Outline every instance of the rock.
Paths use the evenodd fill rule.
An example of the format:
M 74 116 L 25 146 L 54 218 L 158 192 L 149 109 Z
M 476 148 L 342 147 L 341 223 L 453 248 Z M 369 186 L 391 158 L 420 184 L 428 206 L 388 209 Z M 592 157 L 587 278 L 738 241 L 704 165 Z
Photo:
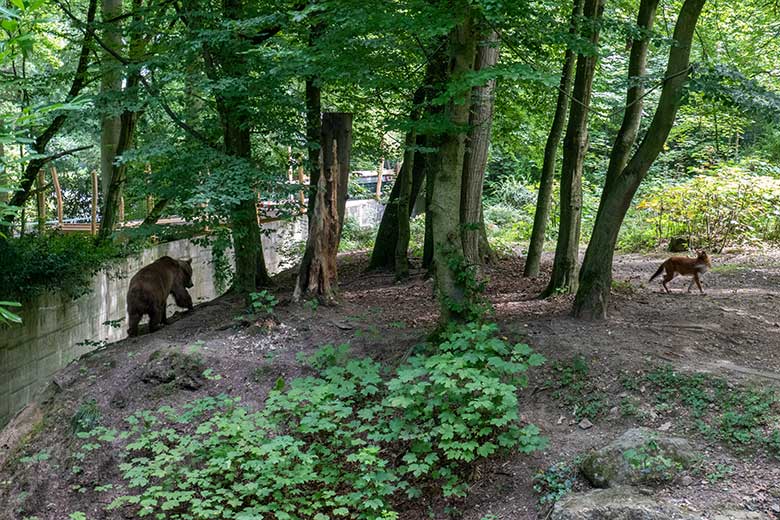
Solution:
M 689 249 L 689 242 L 687 237 L 681 236 L 677 236 L 671 238 L 669 242 L 668 251 L 671 252 L 687 252 Z
M 687 440 L 670 436 L 645 428 L 635 428 L 627 431 L 617 439 L 601 449 L 592 451 L 585 456 L 580 465 L 580 469 L 587 479 L 596 487 L 606 488 L 621 485 L 653 485 L 671 480 L 695 459 L 696 454 Z
M 593 426 L 592 422 L 586 418 L 582 420 L 581 420 L 578 425 L 580 429 L 586 430 L 592 428 Z
M 651 497 L 640 494 L 636 489 L 626 486 L 619 486 L 609 489 L 593 490 L 588 492 L 571 494 L 556 503 L 551 516 L 552 520 L 609 520 L 614 519 L 637 520 L 699 520 L 700 516 L 687 513 L 681 509 L 666 502 L 662 503 L 657 502 Z
M 693 483 L 693 479 L 691 476 L 687 475 L 681 479 L 681 484 L 684 486 L 691 486 Z
M 769 516 L 759 512 L 753 511 L 735 510 L 733 511 L 718 511 L 713 515 L 711 516 L 712 520 L 772 520 Z
M 666 422 L 657 428 L 660 431 L 664 432 L 668 431 L 671 427 L 672 423 L 670 422 Z
M 203 386 L 206 380 L 203 376 L 204 368 L 203 362 L 198 358 L 189 354 L 184 354 L 177 351 L 170 351 L 166 352 L 159 350 L 152 353 L 141 375 L 141 380 L 146 383 L 154 385 L 171 384 L 177 387 L 188 390 L 196 390 Z

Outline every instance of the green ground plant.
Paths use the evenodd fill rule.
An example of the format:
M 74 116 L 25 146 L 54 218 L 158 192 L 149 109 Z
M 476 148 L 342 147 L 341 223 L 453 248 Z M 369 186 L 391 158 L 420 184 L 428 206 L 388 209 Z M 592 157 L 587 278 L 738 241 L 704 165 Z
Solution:
M 587 360 L 579 355 L 567 361 L 556 361 L 552 366 L 552 375 L 544 384 L 545 388 L 552 389 L 552 397 L 562 403 L 562 405 L 570 409 L 572 414 L 578 419 L 587 418 L 592 419 L 604 413 L 608 406 L 608 399 L 606 394 L 597 388 L 595 382 L 590 374 L 590 368 Z
M 202 398 L 177 410 L 170 407 L 136 413 L 128 418 L 128 430 L 120 432 L 98 427 L 82 436 L 86 444 L 126 442 L 124 460 L 120 466 L 126 487 L 109 508 L 174 519 L 234 518 L 247 520 L 271 513 L 282 520 L 341 518 L 372 519 L 395 518 L 394 504 L 401 498 L 441 493 L 447 496 L 464 494 L 473 463 L 510 450 L 528 453 L 546 445 L 536 426 L 520 424 L 517 392 L 527 385 L 526 371 L 544 361 L 525 344 L 508 344 L 497 336 L 497 326 L 471 324 L 450 328 L 436 345 L 430 345 L 389 374 L 373 359 L 344 359 L 343 348 L 330 347 L 310 358 L 317 372 L 314 376 L 295 379 L 276 387 L 259 413 L 248 410 L 236 399 L 224 396 Z

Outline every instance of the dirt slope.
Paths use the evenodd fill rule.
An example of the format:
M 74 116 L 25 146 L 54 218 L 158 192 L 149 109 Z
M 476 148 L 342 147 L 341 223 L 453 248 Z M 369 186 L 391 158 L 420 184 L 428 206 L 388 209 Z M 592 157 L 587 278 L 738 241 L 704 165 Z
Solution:
M 687 283 L 673 281 L 676 293 L 667 296 L 645 281 L 664 257 L 618 256 L 615 267 L 616 288 L 608 323 L 585 323 L 568 317 L 569 297 L 535 300 L 544 280 L 521 279 L 522 259 L 507 259 L 489 270 L 489 294 L 502 330 L 513 339 L 526 341 L 548 358 L 548 365 L 531 375 L 531 384 L 520 400 L 525 420 L 538 424 L 551 441 L 546 451 L 532 456 L 515 456 L 481 465 L 475 473 L 470 498 L 458 502 L 420 501 L 410 505 L 401 518 L 528 519 L 542 517 L 531 482 L 534 472 L 592 447 L 601 446 L 635 424 L 687 435 L 707 457 L 702 475 L 719 465 L 732 468 L 728 477 L 712 482 L 698 475 L 687 486 L 671 485 L 658 491 L 663 497 L 701 509 L 717 504 L 768 512 L 780 506 L 780 465 L 761 450 L 744 452 L 690 432 L 690 424 L 670 410 L 655 411 L 642 381 L 645 373 L 665 363 L 684 371 L 707 371 L 739 384 L 780 385 L 780 253 L 752 252 L 715 257 L 716 270 L 704 276 L 705 296 L 684 293 Z M 282 302 L 272 317 L 253 325 L 242 320 L 242 303 L 228 296 L 197 308 L 156 333 L 118 342 L 69 366 L 57 376 L 46 403 L 42 406 L 43 420 L 8 457 L 0 472 L 0 520 L 36 517 L 42 520 L 66 519 L 71 512 L 84 511 L 89 519 L 116 518 L 101 511 L 113 493 L 93 491 L 95 486 L 118 481 L 117 453 L 101 453 L 99 462 L 74 474 L 72 417 L 92 400 L 98 423 L 118 427 L 131 412 L 166 405 L 177 406 L 200 397 L 224 393 L 240 397 L 248 405 L 259 406 L 277 380 L 294 378 L 308 371 L 296 355 L 312 352 L 324 344 L 350 343 L 354 356 L 368 355 L 388 363 L 398 363 L 435 324 L 436 308 L 431 285 L 419 272 L 407 283 L 394 284 L 392 275 L 364 274 L 365 254 L 343 256 L 341 270 L 343 304 L 337 308 L 285 305 L 291 285 L 290 274 L 280 275 L 278 295 Z M 553 391 L 557 360 L 559 369 L 578 355 L 590 365 L 586 389 L 604 396 L 588 430 L 580 429 L 573 407 Z M 163 366 L 168 352 L 190 353 L 202 361 L 202 366 Z M 614 411 L 629 397 L 649 413 L 629 415 Z M 222 378 L 201 378 L 204 366 Z

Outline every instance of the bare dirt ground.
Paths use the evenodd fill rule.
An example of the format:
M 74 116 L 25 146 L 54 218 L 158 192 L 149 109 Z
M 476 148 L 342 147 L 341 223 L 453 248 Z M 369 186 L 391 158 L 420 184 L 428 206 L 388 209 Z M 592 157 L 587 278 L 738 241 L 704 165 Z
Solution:
M 739 386 L 780 387 L 780 252 L 748 251 L 715 256 L 715 269 L 702 278 L 707 294 L 686 293 L 687 281 L 672 281 L 673 295 L 662 294 L 656 284 L 646 283 L 664 255 L 625 255 L 616 257 L 614 273 L 617 280 L 608 322 L 587 323 L 569 318 L 570 297 L 536 300 L 545 279 L 522 279 L 522 259 L 508 258 L 488 269 L 488 293 L 503 333 L 513 340 L 526 342 L 548 359 L 546 366 L 531 373 L 529 388 L 521 394 L 522 419 L 538 425 L 550 441 L 547 450 L 533 455 L 514 455 L 480 465 L 474 473 L 469 497 L 459 501 L 423 500 L 409 504 L 401 519 L 446 518 L 520 520 L 546 517 L 547 509 L 540 507 L 531 482 L 535 472 L 609 442 L 630 427 L 640 425 L 687 437 L 703 455 L 702 470 L 684 483 L 675 482 L 654 492 L 664 500 L 687 505 L 692 510 L 736 509 L 763 512 L 769 518 L 780 518 L 780 463 L 762 450 L 740 450 L 698 434 L 680 410 L 656 408 L 653 394 L 644 382 L 645 373 L 665 364 L 684 372 L 706 371 Z M 62 520 L 74 511 L 84 511 L 89 519 L 122 518 L 102 511 L 112 493 L 97 493 L 90 484 L 118 482 L 118 453 L 102 453 L 99 463 L 74 476 L 68 461 L 75 442 L 70 420 L 84 402 L 94 399 L 103 425 L 118 427 L 132 412 L 167 405 L 175 407 L 198 398 L 223 393 L 241 397 L 245 404 L 258 407 L 279 378 L 288 380 L 308 372 L 296 356 L 313 352 L 322 345 L 348 343 L 354 356 L 368 355 L 389 364 L 399 363 L 434 326 L 438 315 L 431 284 L 418 270 L 408 282 L 396 284 L 390 274 L 364 274 L 365 254 L 343 256 L 340 269 L 343 303 L 335 308 L 288 305 L 291 274 L 279 275 L 277 294 L 282 302 L 272 317 L 255 326 L 235 319 L 242 314 L 241 302 L 229 296 L 197 307 L 157 333 L 117 342 L 70 365 L 58 375 L 41 410 L 44 417 L 18 447 L 5 451 L 0 477 L 0 519 Z M 181 389 L 149 382 L 148 369 L 154 351 L 195 352 L 219 376 Z M 562 400 L 549 383 L 556 375 L 555 366 L 564 366 L 577 356 L 588 363 L 587 391 L 604 395 L 589 429 L 582 429 L 571 402 L 584 395 Z M 625 414 L 620 406 L 629 398 L 642 413 Z M 724 478 L 704 478 L 716 468 L 729 468 Z M 43 453 L 47 459 L 32 464 L 21 459 Z M 575 490 L 588 487 L 578 479 Z

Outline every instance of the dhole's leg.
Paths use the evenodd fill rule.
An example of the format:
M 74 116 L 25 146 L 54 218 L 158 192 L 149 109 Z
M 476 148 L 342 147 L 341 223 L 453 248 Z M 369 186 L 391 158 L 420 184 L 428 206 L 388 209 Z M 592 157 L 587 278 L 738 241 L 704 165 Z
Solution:
M 701 294 L 705 294 L 702 288 L 702 285 L 701 285 L 699 276 L 697 272 L 695 272 L 693 276 L 693 279 L 696 283 L 699 289 Z
M 670 273 L 667 270 L 667 272 L 662 280 L 662 284 L 666 292 L 670 294 L 671 292 L 667 285 L 666 284 L 672 280 L 675 276 L 674 272 Z
M 152 306 L 149 311 L 149 331 L 153 332 L 159 329 L 161 317 L 160 309 L 156 306 Z
M 128 336 L 138 336 L 138 325 L 141 319 L 142 315 L 138 313 L 134 312 L 129 314 L 129 321 Z
M 687 292 L 690 293 L 693 285 L 696 280 L 696 274 L 694 274 L 693 277 L 692 277 L 687 289 Z

